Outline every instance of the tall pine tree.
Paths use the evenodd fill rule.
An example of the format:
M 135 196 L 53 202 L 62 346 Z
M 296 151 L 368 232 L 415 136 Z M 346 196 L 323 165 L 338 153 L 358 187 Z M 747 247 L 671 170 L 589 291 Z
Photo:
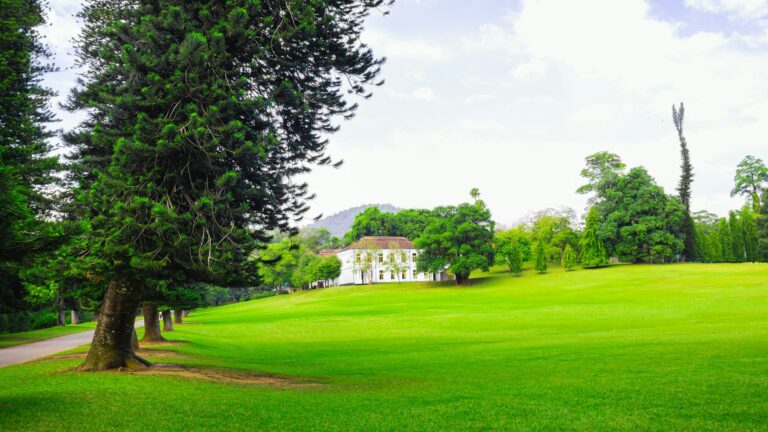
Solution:
M 681 224 L 680 231 L 685 235 L 683 254 L 686 260 L 694 260 L 696 256 L 695 247 L 696 243 L 694 222 L 691 213 L 691 187 L 693 179 L 693 171 L 687 143 L 683 133 L 684 113 L 684 106 L 682 101 L 678 110 L 673 104 L 673 121 L 679 138 L 681 153 L 681 175 L 678 187 L 679 196 L 686 212 Z
M 46 21 L 40 0 L 0 0 L 0 312 L 24 308 L 25 293 L 19 275 L 23 266 L 22 262 L 38 250 L 49 247 L 52 240 L 59 236 L 58 227 L 42 220 L 52 206 L 45 189 L 55 181 L 54 172 L 59 168 L 58 159 L 49 155 L 51 148 L 47 140 L 54 135 L 47 125 L 55 120 L 49 108 L 49 100 L 53 92 L 41 85 L 42 75 L 55 69 L 46 63 L 49 54 L 36 29 Z
M 332 120 L 353 115 L 357 104 L 350 104 L 343 92 L 364 96 L 376 80 L 381 62 L 359 39 L 363 21 L 384 0 L 265 0 L 258 2 L 245 0 L 180 2 L 175 0 L 90 0 L 80 16 L 85 25 L 76 47 L 85 70 L 81 87 L 73 92 L 69 106 L 74 110 L 88 107 L 88 119 L 67 138 L 79 151 L 74 170 L 91 229 L 88 240 L 91 267 L 108 281 L 99 321 L 83 370 L 147 366 L 148 362 L 136 356 L 130 344 L 135 311 L 146 288 L 155 288 L 160 281 L 176 287 L 195 280 L 225 282 L 248 258 L 267 229 L 289 230 L 291 222 L 307 211 L 308 185 L 292 181 L 311 166 L 331 164 L 323 136 L 338 129 Z

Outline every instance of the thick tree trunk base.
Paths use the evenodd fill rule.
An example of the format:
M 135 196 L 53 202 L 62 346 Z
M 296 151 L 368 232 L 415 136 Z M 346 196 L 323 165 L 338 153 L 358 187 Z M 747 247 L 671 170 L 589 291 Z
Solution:
M 109 284 L 100 312 L 97 326 L 91 346 L 84 363 L 77 370 L 84 371 L 100 371 L 123 368 L 136 369 L 144 369 L 152 365 L 151 363 L 137 356 L 132 345 L 132 337 L 135 331 L 133 314 L 141 298 L 141 287 L 133 285 L 124 280 L 112 279 Z
M 143 343 L 164 342 L 167 340 L 162 337 L 162 334 L 160 328 L 158 307 L 156 304 L 146 303 L 142 307 L 144 318 L 144 336 L 141 341 Z
M 171 316 L 171 311 L 169 310 L 164 310 L 163 312 L 162 310 L 163 324 L 163 331 L 173 331 L 173 322 Z
M 79 315 L 77 311 L 73 309 L 72 311 L 71 309 L 71 324 L 79 324 Z
M 189 310 L 183 310 L 183 314 L 182 312 L 183 317 L 188 317 L 190 312 Z
M 183 324 L 183 320 L 184 312 L 187 312 L 180 309 L 178 309 L 173 311 L 174 319 L 174 323 L 177 324 Z
M 86 362 L 81 365 L 76 369 L 79 371 L 91 372 L 118 369 L 145 370 L 153 364 L 133 353 L 127 355 L 119 353 L 105 352 L 95 356 L 90 360 L 86 359 Z M 93 356 L 89 353 L 89 359 Z
M 456 283 L 457 285 L 468 286 L 470 285 L 470 280 L 469 276 L 461 275 L 457 274 L 456 277 Z

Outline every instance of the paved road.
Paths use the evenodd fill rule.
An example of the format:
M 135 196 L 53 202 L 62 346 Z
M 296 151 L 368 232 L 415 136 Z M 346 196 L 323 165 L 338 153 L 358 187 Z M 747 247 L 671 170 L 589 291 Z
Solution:
M 75 348 L 79 346 L 91 343 L 95 330 L 89 330 L 82 332 L 58 337 L 37 342 L 0 349 L 0 367 L 2 367 L 25 362 Z M 143 321 L 136 321 L 136 327 L 143 326 Z

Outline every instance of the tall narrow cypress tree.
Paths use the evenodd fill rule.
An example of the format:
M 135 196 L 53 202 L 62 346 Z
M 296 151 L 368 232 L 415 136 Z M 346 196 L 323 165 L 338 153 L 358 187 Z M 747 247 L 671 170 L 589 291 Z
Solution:
M 758 247 L 758 233 L 753 207 L 749 205 L 745 205 L 740 212 L 740 216 L 742 221 L 742 225 L 745 247 L 745 259 L 749 262 L 755 262 L 759 260 Z
M 736 212 L 731 211 L 729 215 L 729 228 L 731 233 L 734 258 L 734 262 L 744 262 L 746 257 L 745 244 L 742 222 L 737 216 Z
M 756 218 L 757 232 L 757 248 L 758 260 L 768 262 L 768 189 L 764 189 L 762 195 L 760 211 Z
M 691 187 L 693 179 L 693 171 L 687 143 L 683 133 L 684 113 L 684 106 L 682 101 L 678 110 L 673 104 L 673 121 L 679 138 L 681 155 L 681 175 L 678 187 L 679 196 L 686 210 L 686 214 L 681 223 L 681 231 L 685 236 L 683 253 L 686 260 L 694 260 L 696 256 L 695 249 L 695 228 L 693 219 L 691 213 Z
M 605 247 L 598 235 L 599 220 L 599 216 L 595 207 L 592 207 L 587 216 L 585 228 L 580 241 L 581 251 L 581 263 L 584 268 L 593 268 L 602 266 L 608 263 Z
M 562 259 L 562 264 L 563 268 L 567 271 L 571 271 L 576 261 L 576 254 L 570 244 L 566 244 L 563 254 Z
M 735 258 L 733 246 L 733 239 L 730 227 L 726 218 L 722 217 L 718 224 L 719 244 L 721 251 L 721 258 L 722 262 L 734 262 Z
M 69 105 L 72 110 L 88 108 L 88 119 L 67 138 L 78 149 L 74 170 L 90 229 L 88 242 L 91 271 L 101 273 L 108 283 L 94 339 L 82 370 L 148 366 L 147 362 L 136 356 L 130 344 L 135 311 L 146 288 L 154 288 L 159 280 L 171 287 L 198 280 L 226 283 L 248 259 L 267 229 L 289 230 L 293 221 L 307 211 L 308 185 L 293 180 L 314 165 L 332 164 L 324 136 L 337 130 L 334 119 L 352 117 L 357 105 L 348 102 L 345 91 L 364 97 L 376 82 L 381 62 L 358 38 L 369 11 L 384 4 L 384 0 L 265 0 L 259 1 L 89 0 L 80 16 L 85 25 L 76 47 L 85 70 L 81 87 L 73 92 Z
M 545 249 L 542 241 L 537 241 L 534 254 L 535 256 L 535 270 L 540 273 L 546 273 L 548 268 Z

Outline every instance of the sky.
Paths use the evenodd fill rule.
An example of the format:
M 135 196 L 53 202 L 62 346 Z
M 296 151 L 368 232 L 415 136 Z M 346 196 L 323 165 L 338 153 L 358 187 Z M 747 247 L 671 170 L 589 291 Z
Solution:
M 768 161 L 768 65 L 768 0 L 397 0 L 386 15 L 376 10 L 367 20 L 363 40 L 380 56 L 388 58 L 381 72 L 386 84 L 373 90 L 373 98 L 361 101 L 356 118 L 339 122 L 341 130 L 330 137 L 329 155 L 346 162 L 341 168 L 322 167 L 303 177 L 317 197 L 308 216 L 333 213 L 365 203 L 388 203 L 403 208 L 428 208 L 468 201 L 470 189 L 477 186 L 497 222 L 509 226 L 533 211 L 566 205 L 583 214 L 587 197 L 575 193 L 586 156 L 603 150 L 619 154 L 629 167 L 644 165 L 668 193 L 674 193 L 680 173 L 679 145 L 672 121 L 672 104 L 685 102 L 685 131 L 694 168 L 692 210 L 705 209 L 722 215 L 743 205 L 743 199 L 729 197 L 736 165 L 748 153 Z M 73 15 L 80 9 L 80 0 L 51 0 L 50 24 L 42 30 L 61 70 L 46 77 L 46 83 L 65 97 L 77 78 L 71 40 L 80 28 Z M 82 116 L 58 110 L 62 130 L 74 127 Z

